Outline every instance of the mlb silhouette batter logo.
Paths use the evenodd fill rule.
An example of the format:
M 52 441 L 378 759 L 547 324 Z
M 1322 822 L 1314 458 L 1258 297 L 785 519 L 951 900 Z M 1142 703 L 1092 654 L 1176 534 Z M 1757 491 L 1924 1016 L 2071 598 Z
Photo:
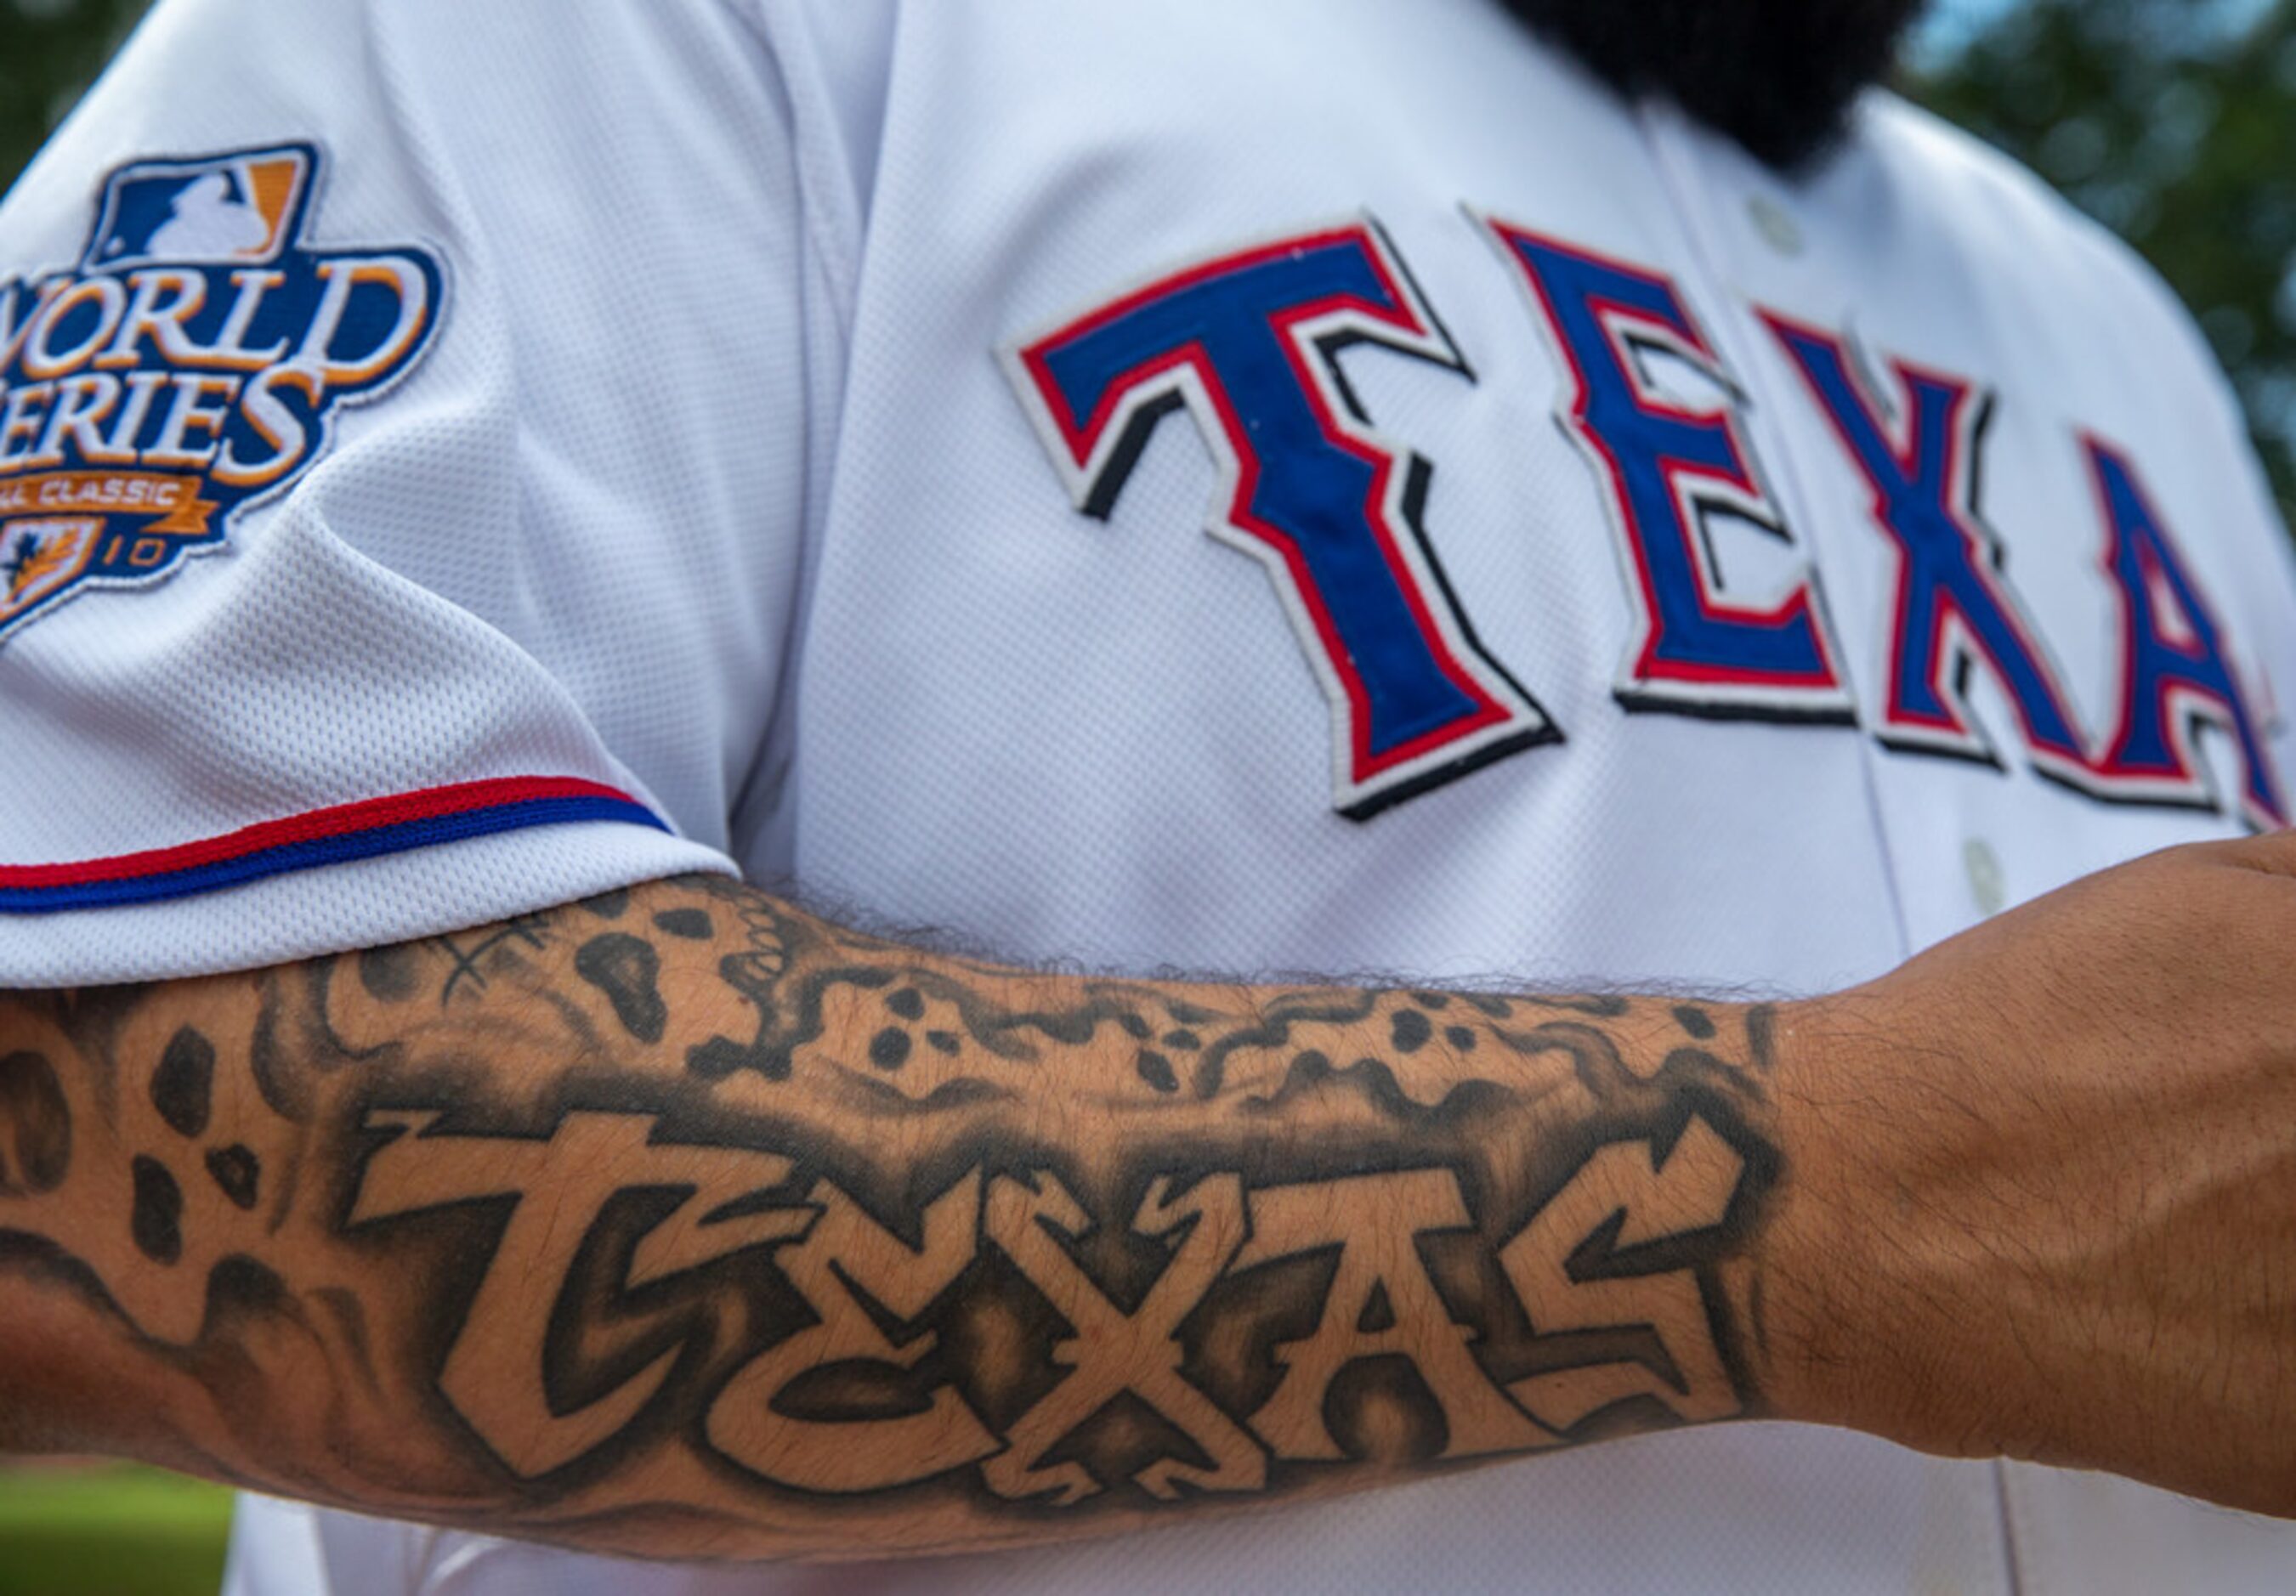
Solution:
M 319 148 L 299 143 L 197 159 L 136 161 L 109 176 L 78 266 L 33 282 L 0 281 L 0 642 L 77 593 L 93 588 L 148 585 L 175 573 L 187 558 L 224 546 L 238 512 L 289 487 L 324 451 L 337 408 L 377 398 L 414 367 L 430 346 L 443 309 L 447 279 L 436 254 L 416 247 L 322 250 L 308 240 L 324 171 Z
M 106 200 L 85 266 L 88 269 L 127 270 L 156 264 L 260 265 L 275 259 L 287 244 L 308 187 L 315 162 L 305 149 L 291 148 L 240 157 L 190 161 L 138 163 L 114 174 L 107 183 Z

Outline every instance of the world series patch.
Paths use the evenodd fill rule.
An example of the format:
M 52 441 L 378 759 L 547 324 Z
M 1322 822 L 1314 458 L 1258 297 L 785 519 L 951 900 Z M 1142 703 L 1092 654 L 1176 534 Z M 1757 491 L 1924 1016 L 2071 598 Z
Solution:
M 324 170 L 317 145 L 293 143 L 194 159 L 136 161 L 108 176 L 84 254 L 76 266 L 33 282 L 0 281 L 0 640 L 88 587 L 149 585 L 175 573 L 189 557 L 223 546 L 237 513 L 288 488 L 324 452 L 335 410 L 379 397 L 422 359 L 439 320 L 447 283 L 438 258 L 416 247 L 323 250 L 308 241 Z

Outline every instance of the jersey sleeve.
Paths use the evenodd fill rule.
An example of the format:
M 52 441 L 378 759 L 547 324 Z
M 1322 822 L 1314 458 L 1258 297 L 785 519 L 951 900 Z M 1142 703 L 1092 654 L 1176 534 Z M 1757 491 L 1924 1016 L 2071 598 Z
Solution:
M 826 326 L 783 85 L 758 27 L 715 0 L 166 0 L 0 209 L 0 986 L 41 987 L 214 973 L 450 931 L 673 873 L 734 870 L 734 819 L 775 709 L 794 613 Z

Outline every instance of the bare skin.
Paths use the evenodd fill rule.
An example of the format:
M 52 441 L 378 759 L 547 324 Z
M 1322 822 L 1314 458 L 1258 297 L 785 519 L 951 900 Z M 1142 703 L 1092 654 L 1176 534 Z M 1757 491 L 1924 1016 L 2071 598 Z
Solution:
M 461 936 L 247 976 L 0 1002 L 0 1446 L 105 1449 L 324 1502 L 596 1550 L 693 1559 L 877 1556 L 1043 1542 L 1365 1486 L 1668 1426 L 1759 1414 L 1851 1425 L 1943 1453 L 2032 1456 L 2109 1468 L 2235 1504 L 2296 1515 L 2291 1355 L 2296 1312 L 2296 843 L 2277 839 L 2169 855 L 2079 886 L 1841 997 L 1774 1009 L 1645 999 L 1123 982 L 1004 970 L 851 934 L 747 888 L 667 882 Z
M 1932 1452 L 2102 1469 L 2228 1505 L 2296 1518 L 2296 832 L 2173 850 L 2083 881 L 1946 944 L 1872 986 L 1803 1011 L 1808 1027 L 1781 1048 L 1794 1061 L 1785 1141 L 1809 1201 L 1782 1206 L 1773 1235 L 1775 1270 L 1798 1287 L 1773 1297 L 1773 1344 L 1797 1349 L 1777 1362 L 1774 1395 L 1796 1415 L 1865 1428 Z M 1810 1256 L 1847 1235 L 1865 1238 L 1851 1267 L 1830 1267 Z

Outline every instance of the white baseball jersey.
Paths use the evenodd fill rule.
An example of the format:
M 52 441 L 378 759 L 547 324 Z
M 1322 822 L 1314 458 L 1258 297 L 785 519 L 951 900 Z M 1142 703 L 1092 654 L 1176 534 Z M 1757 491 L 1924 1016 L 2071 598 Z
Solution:
M 0 213 L 0 984 L 37 987 L 214 972 L 441 932 L 684 870 L 737 870 L 1037 960 L 1815 992 L 1874 975 L 2002 906 L 2159 846 L 2283 823 L 2296 773 L 2296 575 L 2232 402 L 2182 311 L 2128 253 L 1991 152 L 1878 94 L 1837 160 L 1790 182 L 1660 105 L 1627 105 L 1481 0 L 168 0 Z M 865 1568 L 649 1569 L 262 1502 L 243 1510 L 231 1586 L 241 1596 L 976 1591 L 2068 1592 L 2287 1589 L 2296 1534 L 2104 1478 L 1928 1459 L 1846 1433 L 1747 1425 L 1639 1440 L 1344 1502 L 1040 1553 Z

